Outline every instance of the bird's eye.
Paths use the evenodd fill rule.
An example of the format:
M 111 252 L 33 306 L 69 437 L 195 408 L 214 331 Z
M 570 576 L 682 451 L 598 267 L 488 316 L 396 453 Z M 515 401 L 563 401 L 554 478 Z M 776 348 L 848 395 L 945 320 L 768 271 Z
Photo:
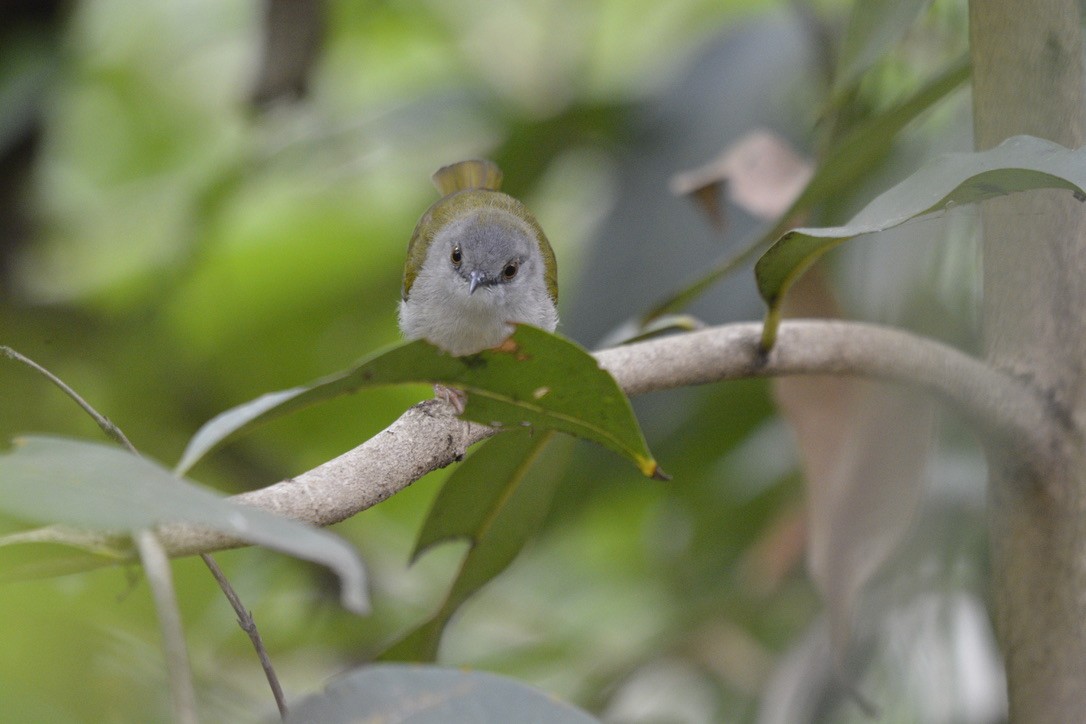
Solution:
M 454 267 L 459 267 L 462 261 L 462 253 L 459 244 L 453 247 L 451 254 L 451 261 Z
M 509 280 L 516 276 L 519 268 L 519 261 L 513 260 L 505 266 L 502 272 L 503 279 Z

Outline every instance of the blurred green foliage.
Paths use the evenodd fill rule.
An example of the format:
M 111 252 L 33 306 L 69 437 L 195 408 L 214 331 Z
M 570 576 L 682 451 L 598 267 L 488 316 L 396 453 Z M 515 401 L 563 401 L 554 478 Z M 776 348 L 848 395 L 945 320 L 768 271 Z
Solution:
M 440 164 L 486 154 L 504 166 L 507 189 L 534 209 L 559 255 L 564 325 L 572 333 L 618 325 L 625 317 L 579 322 L 596 312 L 598 293 L 630 317 L 708 267 L 719 247 L 695 212 L 659 185 L 648 200 L 630 195 L 624 172 L 640 163 L 660 177 L 714 155 L 744 129 L 701 114 L 696 86 L 689 107 L 673 102 L 689 68 L 723 37 L 754 67 L 780 49 L 755 41 L 759 28 L 799 22 L 782 3 L 630 0 L 326 2 L 325 37 L 304 98 L 255 111 L 248 100 L 260 60 L 261 7 L 253 2 L 73 2 L 48 25 L 11 23 L 0 30 L 0 98 L 0 132 L 4 160 L 31 118 L 35 149 L 25 177 L 3 165 L 1 182 L 31 232 L 16 242 L 14 221 L 0 230 L 0 341 L 47 366 L 115 422 L 145 454 L 172 464 L 199 425 L 229 406 L 336 371 L 398 337 L 394 314 L 407 238 L 434 195 L 427 178 Z M 636 403 L 651 446 L 673 482 L 650 482 L 614 455 L 576 442 L 550 446 L 553 469 L 566 471 L 541 536 L 451 623 L 438 660 L 510 674 L 594 710 L 625 717 L 639 690 L 671 704 L 675 721 L 752 720 L 774 664 L 817 617 L 819 604 L 802 566 L 802 487 L 786 429 L 774 419 L 766 384 L 742 382 L 650 396 Z M 0 718 L 12 721 L 150 721 L 169 717 L 155 615 L 139 570 L 108 570 L 0 587 Z M 371 571 L 374 615 L 362 619 L 338 609 L 335 582 L 321 570 L 256 548 L 217 556 L 258 623 L 290 698 L 317 691 L 329 676 L 371 657 L 434 613 L 454 576 L 464 546 L 440 545 L 409 567 L 414 538 L 447 471 L 440 471 L 333 530 L 359 547 Z M 746 80 L 775 102 L 779 117 L 760 119 L 816 149 L 917 89 L 963 52 L 961 11 L 938 3 L 847 92 L 828 101 L 829 78 L 812 78 L 800 64 L 786 82 L 752 73 Z M 278 420 L 199 464 L 191 476 L 229 493 L 261 486 L 317 465 L 370 437 L 430 390 L 418 386 L 368 391 Z M 202 709 L 209 721 L 252 721 L 275 712 L 258 664 L 232 613 L 198 560 L 174 565 Z M 97 440 L 100 431 L 55 389 L 16 364 L 0 363 L 0 440 L 35 431 Z M 876 165 L 819 213 L 839 221 L 871 196 L 881 179 L 927 151 L 928 138 L 918 133 L 897 144 L 887 166 Z M 702 260 L 625 291 L 619 259 L 680 255 L 679 246 Z M 667 152 L 667 113 L 693 119 L 716 144 Z M 818 47 L 818 30 L 844 27 L 847 5 L 829 1 L 809 8 L 817 23 L 798 27 Z M 760 313 L 751 285 L 733 307 L 702 307 L 711 322 Z M 619 252 L 599 237 L 624 201 L 643 204 L 642 215 L 620 217 Z M 647 240 L 638 236 L 666 214 L 680 214 L 688 224 Z

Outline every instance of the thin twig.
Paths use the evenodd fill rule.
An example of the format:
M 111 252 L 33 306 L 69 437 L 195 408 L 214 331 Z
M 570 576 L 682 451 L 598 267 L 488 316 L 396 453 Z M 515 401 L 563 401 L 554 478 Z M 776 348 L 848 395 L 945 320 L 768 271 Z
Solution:
M 82 408 L 98 425 L 109 438 L 117 442 L 134 454 L 139 454 L 136 449 L 120 429 L 120 428 L 107 418 L 99 413 L 77 393 L 59 378 L 48 370 L 37 363 L 9 347 L 0 345 L 0 353 L 33 369 L 58 387 Z
M 162 545 L 151 531 L 146 529 L 135 532 L 133 536 L 153 596 L 162 634 L 175 720 L 184 724 L 194 724 L 198 722 L 195 696 L 186 643 L 171 572 L 170 562 Z
M 286 717 L 287 709 L 281 685 L 251 614 L 244 605 L 221 569 L 209 554 L 203 553 L 201 557 L 236 613 L 239 625 L 251 639 L 282 717 Z M 99 426 L 107 436 L 117 442 L 134 455 L 140 454 L 121 429 L 87 402 L 73 389 L 54 374 L 36 362 L 7 346 L 0 346 L 0 353 L 33 369 L 58 387 L 84 410 Z M 161 549 L 161 543 L 155 538 L 155 545 Z
M 282 718 L 286 718 L 288 711 L 284 694 L 259 632 L 250 613 L 245 607 L 213 558 L 208 554 L 201 554 L 201 557 L 216 580 L 237 614 L 237 620 L 240 627 L 249 636 L 260 660 Z

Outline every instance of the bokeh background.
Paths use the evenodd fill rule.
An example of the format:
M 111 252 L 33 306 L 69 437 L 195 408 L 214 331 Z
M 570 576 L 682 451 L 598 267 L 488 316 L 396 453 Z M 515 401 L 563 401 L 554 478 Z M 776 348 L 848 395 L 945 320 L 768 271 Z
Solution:
M 753 128 L 769 129 L 807 156 L 816 156 L 850 3 L 833 1 L 471 0 L 257 2 L 253 0 L 77 0 L 0 5 L 0 341 L 50 368 L 123 429 L 143 453 L 172 464 L 200 423 L 234 404 L 323 376 L 398 340 L 395 311 L 406 244 L 418 215 L 436 198 L 428 176 L 439 166 L 470 156 L 490 156 L 505 170 L 505 188 L 535 211 L 559 256 L 562 332 L 589 348 L 748 239 L 761 222 L 734 204 L 722 230 L 668 188 L 672 175 L 707 162 Z M 1002 684 L 984 606 L 983 463 L 954 421 L 943 422 L 917 526 L 864 599 L 850 663 L 861 698 L 839 684 L 826 638 L 822 603 L 805 571 L 805 493 L 789 430 L 775 415 L 767 382 L 749 381 L 647 396 L 636 405 L 651 445 L 673 482 L 647 481 L 610 453 L 571 441 L 552 463 L 564 481 L 542 536 L 455 620 L 444 641 L 440 662 L 508 673 L 617 722 L 864 720 L 862 697 L 892 721 L 992 721 L 1002 717 Z M 148 721 L 168 718 L 161 649 L 150 597 L 138 570 L 110 570 L 0 586 L 0 718 L 9 721 Z M 366 660 L 432 612 L 454 574 L 463 546 L 447 545 L 408 565 L 413 539 L 446 470 L 333 529 L 359 547 L 371 572 L 375 614 L 360 619 L 338 609 L 334 580 L 320 569 L 256 549 L 217 556 L 257 620 L 290 698 L 312 693 L 338 672 Z M 970 220 L 950 213 L 835 255 L 828 273 L 847 316 L 898 323 L 972 348 L 977 280 Z M 313 467 L 375 434 L 430 390 L 408 387 L 364 392 L 277 421 L 200 463 L 191 477 L 228 493 L 258 487 Z M 201 703 L 208 721 L 255 721 L 275 713 L 258 665 L 230 610 L 198 560 L 174 564 Z M 841 115 L 868 116 L 907 94 L 966 48 L 964 2 L 923 6 L 869 68 Z M 814 220 L 838 223 L 935 151 L 970 147 L 967 93 L 958 92 L 910 127 Z M 0 441 L 33 432 L 100 440 L 98 428 L 55 388 L 16 363 L 0 360 Z M 749 266 L 715 287 L 688 311 L 709 324 L 761 317 Z

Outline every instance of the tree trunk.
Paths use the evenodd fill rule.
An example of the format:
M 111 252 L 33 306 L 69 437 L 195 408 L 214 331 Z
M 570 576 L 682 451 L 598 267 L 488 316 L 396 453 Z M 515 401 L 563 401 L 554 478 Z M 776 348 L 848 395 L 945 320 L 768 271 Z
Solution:
M 989 450 L 990 531 L 996 626 L 1006 661 L 1011 718 L 1020 721 L 1078 721 L 1086 714 L 1086 474 L 1080 425 L 1086 345 L 1086 208 L 1065 192 L 1047 191 L 1018 194 L 987 202 L 982 210 L 984 282 L 983 330 L 989 362 L 1034 385 L 1065 432 L 1044 451 Z M 1083 89 L 1082 42 L 1077 0 L 970 0 L 970 17 L 975 145 L 978 150 L 989 148 L 1016 134 L 1031 134 L 1075 148 L 1083 144 Z

